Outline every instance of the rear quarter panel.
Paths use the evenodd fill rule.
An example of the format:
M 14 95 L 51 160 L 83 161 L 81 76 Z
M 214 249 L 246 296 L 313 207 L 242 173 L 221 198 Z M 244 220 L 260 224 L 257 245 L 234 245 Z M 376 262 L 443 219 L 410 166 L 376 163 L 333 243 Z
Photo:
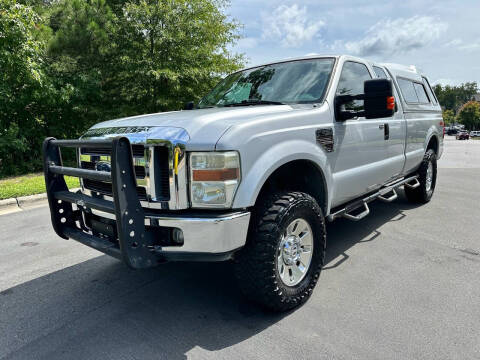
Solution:
M 429 143 L 432 137 L 436 137 L 438 144 L 438 149 L 437 158 L 440 158 L 443 151 L 443 121 L 441 108 L 435 99 L 430 99 L 430 103 L 426 104 L 410 103 L 406 102 L 398 83 L 398 78 L 403 78 L 424 84 L 423 79 L 421 75 L 415 72 L 388 69 L 400 97 L 403 111 L 407 126 L 405 148 L 405 165 L 403 170 L 403 174 L 408 174 L 416 170 L 421 163 Z

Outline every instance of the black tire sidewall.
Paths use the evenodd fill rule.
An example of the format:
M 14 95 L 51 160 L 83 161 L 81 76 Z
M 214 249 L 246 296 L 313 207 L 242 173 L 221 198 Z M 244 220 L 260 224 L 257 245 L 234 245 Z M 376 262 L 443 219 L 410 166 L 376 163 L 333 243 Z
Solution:
M 309 201 L 304 200 L 289 207 L 278 227 L 279 231 L 276 235 L 277 240 L 276 247 L 278 250 L 282 236 L 288 225 L 292 223 L 295 219 L 303 219 L 308 222 L 313 234 L 313 249 L 312 258 L 306 275 L 296 286 L 289 286 L 283 283 L 278 272 L 277 259 L 276 253 L 274 254 L 275 258 L 275 273 L 278 285 L 288 297 L 298 296 L 308 290 L 312 282 L 317 280 L 319 270 L 323 266 L 324 256 L 324 244 L 322 240 L 325 234 L 324 222 L 318 217 L 318 213 L 313 209 L 318 206 L 313 199 Z
M 436 186 L 437 170 L 437 164 L 436 153 L 430 148 L 424 155 L 422 162 L 417 172 L 418 174 L 418 180 L 421 184 L 416 188 L 412 189 L 405 186 L 405 192 L 408 200 L 414 203 L 426 203 L 430 201 L 433 195 Z M 432 164 L 433 174 L 432 179 L 432 183 L 431 187 L 429 191 L 427 191 L 426 186 L 427 171 L 430 163 Z
M 254 209 L 246 246 L 236 255 L 234 262 L 237 281 L 243 294 L 252 301 L 257 303 L 267 310 L 276 312 L 289 310 L 301 305 L 309 298 L 318 281 L 325 257 L 326 241 L 325 220 L 321 209 L 314 198 L 305 193 L 293 191 L 273 194 L 267 198 L 261 200 Z M 278 273 L 277 258 L 281 237 L 288 225 L 296 218 L 302 218 L 308 222 L 313 233 L 313 252 L 310 266 L 305 277 L 296 286 L 290 287 L 284 284 Z
M 424 163 L 422 163 L 421 179 L 420 180 L 424 201 L 430 201 L 433 195 L 435 189 L 436 183 L 437 170 L 436 153 L 430 149 L 425 153 Z M 428 192 L 426 189 L 427 170 L 430 163 L 432 164 L 433 175 L 432 176 L 432 182 L 430 190 Z

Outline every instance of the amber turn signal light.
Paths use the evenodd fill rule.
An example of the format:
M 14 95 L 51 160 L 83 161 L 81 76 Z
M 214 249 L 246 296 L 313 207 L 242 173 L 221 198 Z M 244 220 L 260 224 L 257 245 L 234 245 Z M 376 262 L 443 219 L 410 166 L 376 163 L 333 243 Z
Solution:
M 234 180 L 239 178 L 239 168 L 225 168 L 227 169 L 204 170 L 193 170 L 192 173 L 193 177 L 193 181 L 219 181 Z
M 387 96 L 387 109 L 390 110 L 394 110 L 395 108 L 395 98 L 393 96 L 389 96 L 388 98 Z

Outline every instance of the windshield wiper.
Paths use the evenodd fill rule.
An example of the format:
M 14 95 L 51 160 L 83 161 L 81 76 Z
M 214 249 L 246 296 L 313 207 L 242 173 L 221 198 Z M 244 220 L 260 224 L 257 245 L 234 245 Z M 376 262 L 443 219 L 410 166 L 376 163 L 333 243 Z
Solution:
M 242 102 L 236 103 L 225 104 L 224 106 L 226 107 L 233 106 L 242 106 L 261 105 L 285 105 L 285 103 L 281 102 L 266 100 L 243 100 Z

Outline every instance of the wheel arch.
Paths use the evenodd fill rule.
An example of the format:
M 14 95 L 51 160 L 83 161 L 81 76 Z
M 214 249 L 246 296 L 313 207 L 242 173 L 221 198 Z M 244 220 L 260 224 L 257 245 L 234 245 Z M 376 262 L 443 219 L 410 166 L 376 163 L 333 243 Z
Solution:
M 429 151 L 427 150 L 432 149 L 438 157 L 439 153 L 439 141 L 436 134 L 432 134 L 429 139 L 426 147 L 426 151 Z
M 256 204 L 271 193 L 281 191 L 298 191 L 306 193 L 312 196 L 318 203 L 324 214 L 328 211 L 328 189 L 325 176 L 321 168 L 313 161 L 306 159 L 298 159 L 287 162 L 283 164 L 273 171 L 263 184 L 256 199 L 255 204 Z
M 311 175 L 310 183 L 317 178 L 319 187 L 324 191 L 324 195 L 317 195 L 321 202 L 320 205 L 326 216 L 328 214 L 332 188 L 332 175 L 326 153 L 323 149 L 315 143 L 301 139 L 290 139 L 290 140 L 277 143 L 270 147 L 262 153 L 254 153 L 250 148 L 242 157 L 242 178 L 234 200 L 233 208 L 252 208 L 258 201 L 260 194 L 265 191 L 267 184 L 272 184 L 285 169 L 290 169 L 291 171 L 287 176 L 290 181 L 300 176 Z M 303 190 L 298 188 L 293 189 L 291 186 L 288 190 Z

